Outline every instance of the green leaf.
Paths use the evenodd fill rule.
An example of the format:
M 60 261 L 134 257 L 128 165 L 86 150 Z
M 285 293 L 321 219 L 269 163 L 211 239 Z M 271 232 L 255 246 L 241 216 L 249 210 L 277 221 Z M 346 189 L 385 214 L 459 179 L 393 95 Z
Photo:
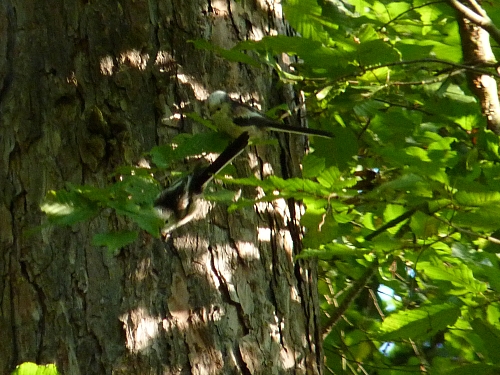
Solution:
M 302 161 L 303 173 L 303 178 L 315 178 L 324 170 L 325 166 L 325 162 L 324 158 L 318 157 L 313 154 L 308 154 L 304 156 Z
M 26 362 L 22 364 L 15 367 L 17 368 L 10 375 L 59 375 L 56 366 L 54 364 L 42 365 L 38 365 L 34 363 L 30 362 Z
M 41 205 L 41 209 L 47 216 L 50 222 L 59 225 L 73 225 L 80 222 L 88 220 L 98 214 L 99 210 L 99 206 L 85 197 L 81 192 L 75 191 L 49 191 L 44 202 Z
M 378 193 L 383 193 L 387 190 L 399 190 L 406 191 L 412 189 L 412 190 L 418 187 L 425 187 L 425 182 L 422 177 L 412 173 L 408 173 L 410 174 L 405 174 L 400 177 L 396 178 L 381 185 L 378 189 Z
M 202 117 L 197 113 L 195 112 L 188 112 L 183 114 L 194 121 L 201 124 L 213 131 L 217 132 L 219 130 L 218 129 L 217 125 L 212 122 L 212 121 Z
M 438 235 L 440 227 L 442 223 L 436 219 L 424 213 L 419 211 L 412 215 L 410 227 L 411 227 L 413 233 L 420 237 L 425 238 L 431 237 L 435 235 Z
M 454 224 L 458 225 L 462 227 L 469 227 L 474 230 L 483 231 L 494 231 L 500 228 L 500 218 L 498 214 L 500 208 L 496 205 L 484 205 L 477 209 L 472 210 L 465 212 L 457 212 L 453 219 Z
M 379 339 L 385 341 L 407 339 L 424 339 L 431 336 L 437 332 L 444 329 L 448 326 L 453 324 L 458 319 L 460 312 L 458 307 L 448 304 L 435 304 L 431 305 L 427 305 L 411 310 L 405 310 L 394 313 L 386 317 L 382 324 Z
M 136 205 L 132 202 L 129 202 L 125 205 L 121 202 L 117 204 L 112 204 L 110 201 L 110 206 L 116 210 L 117 214 L 131 218 L 134 222 L 138 224 L 140 228 L 147 231 L 150 234 L 156 237 L 159 237 L 159 232 L 160 228 L 164 226 L 164 221 L 159 217 L 153 207 L 145 208 Z
M 479 207 L 489 205 L 487 206 L 494 205 L 500 207 L 500 192 L 488 191 L 480 191 L 474 192 L 458 191 L 454 197 L 458 204 L 462 205 Z
M 400 60 L 400 53 L 389 44 L 382 40 L 378 39 L 376 40 L 371 40 L 365 42 L 361 41 L 358 53 L 360 57 L 360 64 L 364 66 L 370 66 L 375 65 L 392 63 Z M 366 31 L 369 29 L 365 29 L 365 33 Z M 372 29 L 371 32 L 375 32 Z
M 338 168 L 336 167 L 331 167 L 326 170 L 323 171 L 317 179 L 319 183 L 323 186 L 327 188 L 331 188 L 335 185 L 342 185 L 341 180 L 341 174 Z
M 319 138 L 315 139 L 314 144 L 315 154 L 316 156 L 325 158 L 327 166 L 335 165 L 342 170 L 348 168 L 358 153 L 360 145 L 356 136 L 351 129 L 336 126 L 334 129 L 332 124 L 330 129 L 335 134 L 335 138 L 331 139 Z
M 476 334 L 482 339 L 484 343 L 484 347 L 492 363 L 500 363 L 500 352 L 497 350 L 500 345 L 500 330 L 493 326 L 479 319 L 475 319 L 471 322 L 471 326 Z
M 203 194 L 203 198 L 206 200 L 217 202 L 227 203 L 231 203 L 235 201 L 235 197 L 238 195 L 238 191 L 224 190 L 218 190 L 216 191 L 207 191 Z
M 102 233 L 94 235 L 92 242 L 92 245 L 97 246 L 106 246 L 112 254 L 118 250 L 133 242 L 137 239 L 138 235 L 138 231 L 120 231 L 118 232 L 114 232 Z
M 321 41 L 328 41 L 328 35 L 324 29 L 323 22 L 325 22 L 321 14 L 323 11 L 316 0 L 287 0 L 283 7 L 288 22 L 305 38 Z M 336 27 L 333 23 L 331 27 Z
M 428 262 L 424 261 L 419 263 L 419 269 L 431 278 L 439 280 L 444 280 L 452 282 L 454 286 L 460 288 L 450 292 L 454 294 L 461 294 L 465 292 L 476 293 L 481 293 L 487 290 L 487 284 L 475 279 L 472 270 L 464 264 L 447 264 L 435 258 L 432 262 Z

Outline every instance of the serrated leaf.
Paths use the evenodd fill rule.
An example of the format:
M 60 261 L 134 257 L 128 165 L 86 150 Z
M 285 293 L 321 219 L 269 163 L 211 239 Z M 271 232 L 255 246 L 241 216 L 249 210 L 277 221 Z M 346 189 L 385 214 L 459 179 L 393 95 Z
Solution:
M 274 194 L 275 191 L 279 191 L 281 197 L 294 197 L 298 199 L 302 199 L 307 196 L 322 197 L 328 196 L 329 192 L 318 183 L 307 179 L 297 178 L 284 179 L 276 176 L 270 176 L 264 180 L 260 180 L 253 177 L 241 179 L 229 179 L 221 178 L 224 182 L 238 185 L 253 186 L 259 186 L 270 195 L 274 195 L 275 199 L 279 197 Z
M 334 139 L 318 138 L 314 140 L 314 147 L 316 156 L 325 158 L 326 164 L 328 166 L 335 166 L 342 170 L 349 168 L 352 164 L 353 159 L 355 158 L 359 150 L 359 143 L 357 138 L 351 129 L 339 126 L 335 126 L 331 123 L 325 123 L 324 128 L 332 131 L 335 135 Z
M 323 186 L 329 188 L 333 187 L 335 185 L 339 185 L 339 182 L 342 187 L 341 179 L 342 175 L 338 168 L 336 167 L 331 167 L 326 170 L 323 171 L 317 178 L 318 182 Z
M 474 192 L 460 191 L 455 194 L 454 197 L 458 204 L 462 205 L 479 207 L 482 206 L 496 204 L 500 209 L 500 192 L 492 191 L 480 191 Z
M 400 205 L 388 204 L 385 209 L 384 212 L 384 222 L 388 222 L 406 213 L 407 209 L 404 207 Z
M 353 187 L 357 182 L 354 177 L 344 177 L 340 171 L 337 167 L 331 167 L 326 169 L 322 172 L 320 174 L 317 178 L 318 182 L 323 186 L 333 191 L 339 191 L 343 189 L 347 189 Z
M 350 223 L 359 215 L 354 212 L 351 212 L 344 211 L 337 213 L 333 213 L 333 216 L 336 222 L 340 224 Z
M 496 205 L 484 205 L 479 208 L 468 212 L 457 212 L 452 221 L 457 225 L 464 227 L 469 227 L 477 230 L 494 231 L 500 227 L 500 217 L 498 214 L 500 208 Z
M 399 52 L 390 45 L 382 40 L 378 39 L 360 43 L 359 49 L 360 63 L 364 66 L 369 66 L 374 65 L 385 64 L 395 62 L 400 60 L 400 56 Z M 381 77 L 390 75 L 387 69 L 383 68 L 384 73 Z
M 385 341 L 405 339 L 424 339 L 431 336 L 450 325 L 454 324 L 460 314 L 460 308 L 449 304 L 435 304 L 420 307 L 416 309 L 396 312 L 386 317 L 382 324 L 379 339 Z
M 322 41 L 328 40 L 328 36 L 321 22 L 322 16 L 321 17 L 322 10 L 317 1 L 313 0 L 288 0 L 283 6 L 287 21 L 305 38 Z
M 124 199 L 131 200 L 135 203 L 141 205 L 151 205 L 158 193 L 157 182 L 150 176 L 145 177 L 132 175 L 133 176 L 121 176 L 122 180 L 116 183 L 106 190 L 107 193 L 102 200 L 104 204 L 113 197 L 121 196 Z
M 414 234 L 420 237 L 426 238 L 438 234 L 438 231 L 442 223 L 436 219 L 420 211 L 419 211 L 412 215 L 411 220 L 410 226 Z
M 42 211 L 46 214 L 50 222 L 59 225 L 72 225 L 90 219 L 99 213 L 100 209 L 95 203 L 87 199 L 81 194 L 77 192 L 61 190 L 62 191 L 52 191 L 48 192 L 47 197 L 40 207 Z
M 487 289 L 487 284 L 476 279 L 475 278 L 471 269 L 464 264 L 454 264 L 448 265 L 436 258 L 433 262 L 419 262 L 419 268 L 429 277 L 438 280 L 444 280 L 452 282 L 452 284 L 463 289 L 462 291 L 458 290 L 453 291 L 453 294 L 463 294 L 464 292 L 481 293 Z

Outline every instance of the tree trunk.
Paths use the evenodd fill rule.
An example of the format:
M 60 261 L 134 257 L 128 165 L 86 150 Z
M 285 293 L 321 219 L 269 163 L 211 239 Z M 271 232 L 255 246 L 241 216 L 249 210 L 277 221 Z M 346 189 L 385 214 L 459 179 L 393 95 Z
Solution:
M 471 65 L 491 64 L 497 63 L 490 44 L 490 35 L 486 30 L 470 21 L 461 12 L 457 11 L 457 17 L 461 39 L 463 58 L 466 64 Z M 473 94 L 477 96 L 481 105 L 482 112 L 487 121 L 487 128 L 499 136 L 500 132 L 500 101 L 498 95 L 498 89 L 495 77 L 491 75 L 468 72 L 467 74 L 468 84 Z
M 261 102 L 275 94 L 271 72 L 228 63 L 206 51 L 197 50 L 187 41 L 202 38 L 228 48 L 240 40 L 259 38 L 269 31 L 287 32 L 277 5 L 264 9 L 255 1 L 217 2 L 174 1 L 164 2 L 56 1 L 3 0 L 0 6 L 0 149 L 1 153 L 0 236 L 2 255 L 0 263 L 0 333 L 0 372 L 6 374 L 21 362 L 54 363 L 63 374 L 250 374 L 321 373 L 322 358 L 317 321 L 316 277 L 314 265 L 294 263 L 293 258 L 300 250 L 299 204 L 282 200 L 229 214 L 220 205 L 210 211 L 207 218 L 178 229 L 166 243 L 142 233 L 140 240 L 113 256 L 102 248 L 90 245 L 93 234 L 129 225 L 109 215 L 69 228 L 46 226 L 39 207 L 47 190 L 64 188 L 66 182 L 102 186 L 111 182 L 108 176 L 117 166 L 137 163 L 142 153 L 182 132 L 204 131 L 202 126 L 176 114 L 184 110 L 203 112 L 202 98 L 215 89 L 262 95 Z M 242 178 L 252 172 L 261 178 L 271 173 L 288 177 L 299 174 L 298 158 L 305 147 L 298 137 L 280 137 L 280 147 L 270 146 L 252 148 L 235 164 Z M 296 100 L 290 88 L 283 89 L 277 102 Z

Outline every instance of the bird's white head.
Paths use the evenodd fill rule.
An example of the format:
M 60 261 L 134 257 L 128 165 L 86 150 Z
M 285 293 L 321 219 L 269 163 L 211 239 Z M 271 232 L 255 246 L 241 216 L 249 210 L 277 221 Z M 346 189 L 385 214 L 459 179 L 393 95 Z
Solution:
M 229 95 L 225 92 L 220 90 L 217 90 L 209 95 L 207 101 L 209 112 L 212 113 L 218 110 L 222 105 L 222 104 L 230 101 Z

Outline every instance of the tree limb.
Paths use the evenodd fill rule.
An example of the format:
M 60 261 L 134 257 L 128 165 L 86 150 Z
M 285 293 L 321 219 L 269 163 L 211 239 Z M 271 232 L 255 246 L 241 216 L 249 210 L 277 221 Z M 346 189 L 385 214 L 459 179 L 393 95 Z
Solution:
M 330 316 L 324 327 L 322 329 L 323 338 L 329 333 L 332 328 L 345 313 L 350 305 L 356 298 L 374 274 L 379 264 L 376 258 L 372 263 L 366 270 L 362 276 L 357 280 L 353 284 L 340 304 Z
M 449 0 L 450 5 L 460 13 L 461 15 L 485 30 L 486 30 L 495 41 L 500 47 L 500 30 L 493 23 L 486 13 L 475 0 L 470 0 L 468 1 L 471 6 L 477 11 L 475 12 L 457 0 Z
M 500 30 L 496 28 L 485 12 L 475 0 L 468 0 L 469 7 L 456 0 L 449 0 L 450 5 L 456 10 L 460 33 L 463 57 L 464 61 L 469 64 L 485 64 L 497 63 L 490 44 L 490 36 L 500 45 Z M 469 88 L 478 98 L 480 102 L 482 111 L 487 120 L 487 128 L 500 136 L 500 102 L 498 96 L 497 82 L 492 74 L 468 71 L 467 76 Z

